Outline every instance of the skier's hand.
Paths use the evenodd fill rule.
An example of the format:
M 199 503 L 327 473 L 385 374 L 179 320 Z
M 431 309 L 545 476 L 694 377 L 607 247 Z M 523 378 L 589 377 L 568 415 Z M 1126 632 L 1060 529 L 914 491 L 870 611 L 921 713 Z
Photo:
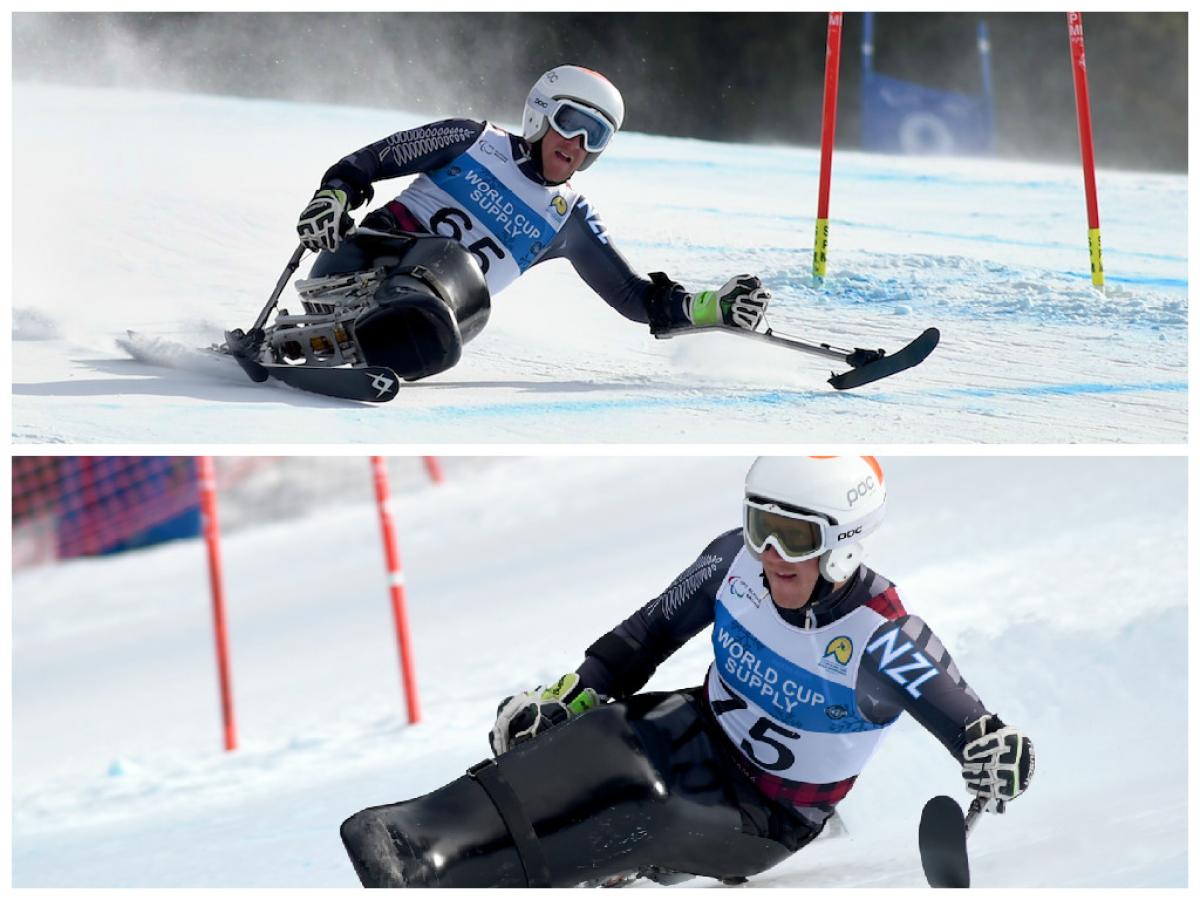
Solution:
M 700 326 L 722 325 L 750 330 L 755 330 L 762 320 L 771 295 L 757 276 L 745 274 L 733 277 L 717 290 L 700 292 L 692 297 L 690 308 L 690 316 L 693 325 Z
M 969 791 L 988 801 L 986 809 L 1002 813 L 1006 803 L 1014 799 L 1026 790 L 1034 773 L 1035 757 L 1032 742 L 1013 727 L 1007 726 L 995 715 L 985 715 L 966 727 L 966 743 L 962 753 L 963 766 L 962 773 Z
M 354 225 L 347 211 L 348 198 L 345 191 L 333 188 L 319 189 L 301 214 L 297 227 L 297 231 L 304 246 L 312 251 L 335 250 L 345 233 Z
M 544 686 L 505 699 L 498 708 L 496 722 L 488 736 L 493 753 L 498 756 L 516 744 L 531 739 L 544 731 L 600 704 L 600 698 L 592 688 L 580 688 L 578 673 L 571 672 L 549 686 Z

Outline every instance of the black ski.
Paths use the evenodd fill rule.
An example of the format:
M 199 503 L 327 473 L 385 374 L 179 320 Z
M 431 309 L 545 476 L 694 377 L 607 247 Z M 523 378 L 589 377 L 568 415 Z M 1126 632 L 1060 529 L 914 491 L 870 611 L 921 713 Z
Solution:
M 929 356 L 939 343 L 940 333 L 937 328 L 930 327 L 901 349 L 893 353 L 883 355 L 855 367 L 843 373 L 833 375 L 827 380 L 836 390 L 844 390 L 870 383 L 916 366 Z M 847 361 L 853 363 L 853 354 Z
M 401 380 L 391 368 L 379 366 L 351 367 L 314 367 L 267 364 L 229 352 L 228 346 L 216 345 L 205 348 L 190 347 L 173 341 L 145 336 L 131 330 L 126 338 L 118 338 L 116 342 L 134 358 L 150 364 L 230 378 L 240 378 L 234 364 L 257 383 L 273 379 L 300 389 L 336 398 L 375 403 L 387 402 L 396 396 Z
M 380 366 L 328 367 L 262 363 L 255 358 L 263 339 L 261 330 L 252 329 L 248 334 L 238 329 L 226 332 L 226 343 L 222 351 L 231 356 L 253 381 L 261 383 L 270 377 L 297 388 L 338 398 L 378 403 L 391 401 L 396 395 L 401 380 L 392 369 Z
M 830 376 L 828 383 L 837 390 L 846 390 L 870 383 L 916 366 L 931 354 L 939 343 L 940 333 L 936 327 L 928 328 L 900 350 L 890 354 L 883 350 L 872 350 L 863 348 L 845 349 L 826 343 L 812 343 L 793 336 L 777 332 L 769 326 L 761 331 L 729 327 L 721 328 L 685 326 L 653 331 L 654 338 L 668 339 L 687 334 L 719 332 L 787 348 L 841 362 L 851 366 L 851 370 Z
M 966 818 L 958 803 L 950 796 L 940 795 L 927 802 L 922 812 L 919 829 L 919 845 L 922 864 L 929 886 L 936 888 L 966 888 L 970 886 L 970 874 L 967 850 L 967 837 L 981 808 L 978 801 L 974 802 Z
M 392 369 L 380 366 L 371 366 L 348 368 L 301 366 L 294 366 L 283 364 L 270 364 L 261 366 L 269 377 L 303 390 L 338 398 L 376 403 L 391 401 L 396 396 L 401 380 Z

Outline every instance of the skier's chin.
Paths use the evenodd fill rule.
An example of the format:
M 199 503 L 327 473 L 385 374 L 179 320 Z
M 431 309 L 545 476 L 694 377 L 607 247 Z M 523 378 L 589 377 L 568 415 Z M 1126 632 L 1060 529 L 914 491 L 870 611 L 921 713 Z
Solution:
M 772 597 L 778 605 L 788 608 L 798 608 L 804 605 L 809 601 L 812 591 L 812 586 L 809 578 L 804 578 L 801 569 L 778 569 L 768 566 L 765 572 Z
M 548 181 L 555 183 L 564 183 L 575 173 L 577 166 L 574 159 L 565 156 L 556 150 L 551 157 L 550 165 L 546 166 L 545 174 Z

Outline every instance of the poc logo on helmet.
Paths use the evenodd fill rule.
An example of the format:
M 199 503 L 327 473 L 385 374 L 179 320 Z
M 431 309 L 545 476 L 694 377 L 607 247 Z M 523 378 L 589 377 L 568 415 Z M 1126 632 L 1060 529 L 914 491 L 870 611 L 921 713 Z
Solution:
M 873 476 L 867 476 L 864 480 L 860 481 L 857 485 L 848 490 L 846 496 L 848 506 L 853 506 L 855 502 L 865 497 L 875 490 L 877 486 L 876 482 Z

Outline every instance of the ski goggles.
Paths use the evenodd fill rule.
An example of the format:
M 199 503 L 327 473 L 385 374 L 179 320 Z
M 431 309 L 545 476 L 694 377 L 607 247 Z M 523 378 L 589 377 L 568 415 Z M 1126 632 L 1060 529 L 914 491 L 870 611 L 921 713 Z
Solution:
M 565 98 L 560 98 L 551 102 L 557 105 L 548 115 L 551 125 L 562 137 L 570 139 L 580 135 L 584 136 L 584 147 L 587 152 L 596 153 L 603 151 L 608 145 L 615 133 L 615 127 L 600 114 L 587 107 Z
M 744 504 L 744 533 L 747 546 L 757 555 L 764 553 L 769 545 L 774 547 L 781 557 L 789 562 L 800 562 L 819 555 L 825 550 L 827 520 L 815 515 L 785 510 L 775 504 L 766 504 L 747 498 Z
M 840 526 L 824 517 L 809 513 L 782 508 L 777 504 L 747 498 L 744 502 L 744 536 L 747 545 L 752 552 L 760 557 L 771 545 L 785 561 L 795 563 L 814 558 L 839 545 L 853 543 L 876 528 L 883 516 L 882 505 L 863 519 L 856 520 L 853 526 Z

